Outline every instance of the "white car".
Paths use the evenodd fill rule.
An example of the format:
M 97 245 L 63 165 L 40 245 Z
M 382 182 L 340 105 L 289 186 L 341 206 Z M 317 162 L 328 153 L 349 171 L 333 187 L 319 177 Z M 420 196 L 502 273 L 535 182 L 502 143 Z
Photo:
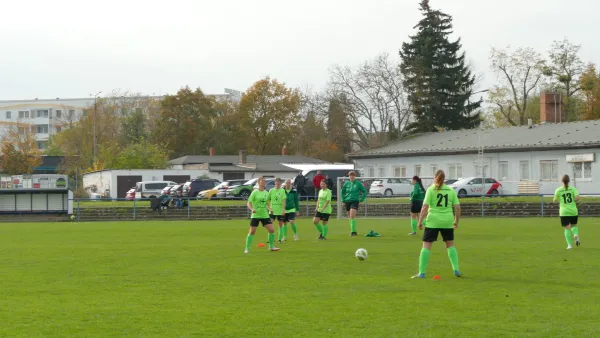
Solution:
M 459 197 L 473 196 L 492 195 L 494 196 L 503 194 L 503 189 L 501 184 L 496 180 L 492 178 L 486 178 L 469 177 L 465 178 L 461 178 L 456 182 L 448 186 L 451 187 L 456 191 Z
M 394 178 L 387 178 L 383 179 L 377 179 L 373 181 L 370 187 L 369 192 L 370 195 L 376 195 L 390 197 L 396 195 L 409 195 L 413 188 L 411 181 L 406 179 Z

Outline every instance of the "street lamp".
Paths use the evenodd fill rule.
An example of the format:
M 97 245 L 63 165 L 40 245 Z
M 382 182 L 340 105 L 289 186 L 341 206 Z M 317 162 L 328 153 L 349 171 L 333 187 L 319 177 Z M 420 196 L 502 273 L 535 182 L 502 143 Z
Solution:
M 97 98 L 102 92 L 103 91 L 99 91 L 98 93 L 94 95 L 94 105 L 93 126 L 93 156 L 94 164 L 97 160 L 97 149 L 96 128 L 96 124 L 97 104 Z M 92 96 L 92 94 L 89 95 Z

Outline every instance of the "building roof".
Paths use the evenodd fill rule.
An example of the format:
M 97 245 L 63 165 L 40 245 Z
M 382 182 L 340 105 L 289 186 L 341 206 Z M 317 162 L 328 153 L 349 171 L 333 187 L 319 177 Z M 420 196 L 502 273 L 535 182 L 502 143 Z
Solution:
M 174 159 L 168 162 L 172 165 L 206 164 L 223 165 L 231 165 L 240 163 L 240 157 L 237 155 L 218 155 L 214 156 L 204 155 L 191 155 Z M 247 155 L 247 163 L 262 164 L 270 163 L 274 164 L 289 163 L 327 163 L 326 161 L 298 155 Z
M 275 172 L 299 172 L 299 170 L 277 163 L 259 163 L 254 166 L 232 165 L 217 165 L 215 166 L 209 165 L 209 170 L 212 172 Z
M 355 152 L 347 155 L 351 158 L 401 157 L 409 156 L 456 154 L 477 152 L 482 145 L 485 152 L 504 152 L 542 150 L 587 148 L 600 147 L 600 120 L 566 123 L 550 123 L 530 126 L 524 126 L 490 129 L 484 130 L 476 129 L 419 134 L 402 139 L 378 148 Z

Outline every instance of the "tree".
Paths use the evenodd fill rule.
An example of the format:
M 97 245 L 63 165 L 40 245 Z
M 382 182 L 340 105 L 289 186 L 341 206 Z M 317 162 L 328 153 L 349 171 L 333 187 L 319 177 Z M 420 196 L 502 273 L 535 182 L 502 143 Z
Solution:
M 565 118 L 567 121 L 571 120 L 575 117 L 569 115 L 574 109 L 575 104 L 570 99 L 581 89 L 579 79 L 584 69 L 584 65 L 578 54 L 581 48 L 581 45 L 575 45 L 565 38 L 561 41 L 554 41 L 549 52 L 550 65 L 544 69 L 544 74 L 552 78 L 554 87 L 565 95 L 563 102 L 565 106 Z
M 352 139 L 350 126 L 348 125 L 347 110 L 344 98 L 331 98 L 329 101 L 329 105 L 327 113 L 327 133 L 329 140 L 338 146 L 336 147 L 344 153 L 350 153 L 352 150 Z M 389 123 L 393 123 L 393 120 Z
M 245 137 L 240 124 L 240 119 L 238 103 L 229 99 L 226 99 L 215 102 L 215 115 L 213 119 L 213 128 L 209 135 L 208 146 L 214 148 L 217 154 L 234 154 L 244 147 Z M 225 142 L 222 140 L 228 140 Z
M 213 120 L 217 114 L 215 107 L 215 100 L 211 97 L 205 95 L 200 88 L 193 91 L 188 87 L 184 87 L 178 91 L 177 95 L 167 95 L 160 103 L 160 109 L 159 116 L 152 134 L 152 141 L 156 144 L 162 144 L 168 151 L 171 156 L 178 157 L 193 154 L 206 153 L 209 147 L 210 136 L 213 131 Z
M 588 120 L 600 119 L 600 72 L 597 71 L 595 65 L 590 63 L 580 77 L 580 84 L 579 84 L 585 100 L 584 110 L 581 115 L 581 119 Z
M 100 151 L 101 164 L 103 168 L 114 169 L 159 169 L 166 168 L 168 161 L 168 157 L 164 148 L 160 146 L 146 142 L 144 139 L 140 139 L 138 143 L 133 143 L 123 147 L 116 142 L 112 142 L 108 144 L 103 145 Z
M 399 67 L 396 63 L 391 61 L 388 54 L 381 54 L 371 61 L 366 62 L 355 69 L 347 66 L 333 66 L 330 70 L 330 78 L 328 92 L 329 100 L 338 100 L 344 109 L 347 125 L 356 135 L 350 139 L 362 149 L 378 146 L 387 141 L 385 138 L 377 137 L 387 133 L 390 121 L 394 120 L 400 128 L 400 132 L 404 132 L 404 128 L 409 121 L 410 113 L 406 99 L 406 95 L 402 82 L 402 75 Z
M 411 41 L 403 43 L 400 52 L 402 60 L 400 69 L 404 77 L 403 83 L 408 93 L 408 99 L 414 115 L 414 120 L 407 128 L 413 132 L 429 132 L 442 130 L 453 130 L 474 128 L 479 125 L 481 119 L 479 109 L 483 100 L 469 102 L 473 94 L 473 89 L 476 79 L 465 61 L 465 52 L 460 53 L 461 47 L 460 38 L 453 42 L 449 41 L 449 36 L 452 32 L 452 17 L 438 10 L 432 9 L 429 4 L 429 0 L 421 0 L 420 7 L 423 17 L 417 25 L 417 33 L 410 37 Z
M 42 164 L 42 155 L 37 146 L 35 135 L 31 130 L 31 126 L 17 122 L 17 124 L 9 127 L 1 142 L 2 160 L 2 170 L 4 174 L 11 175 L 32 174 L 35 168 Z
M 300 102 L 300 90 L 287 88 L 284 84 L 268 77 L 254 83 L 242 96 L 239 107 L 241 130 L 245 138 L 245 148 L 254 154 L 269 154 L 278 153 L 282 147 L 291 144 L 297 133 L 297 126 L 299 118 Z
M 545 63 L 540 54 L 531 48 L 519 48 L 512 52 L 508 49 L 500 49 L 492 48 L 490 57 L 491 67 L 498 75 L 500 84 L 495 86 L 490 90 L 489 97 L 489 102 L 498 107 L 498 112 L 505 118 L 509 125 L 525 125 L 531 116 L 527 114 L 530 95 L 536 91 L 543 75 Z

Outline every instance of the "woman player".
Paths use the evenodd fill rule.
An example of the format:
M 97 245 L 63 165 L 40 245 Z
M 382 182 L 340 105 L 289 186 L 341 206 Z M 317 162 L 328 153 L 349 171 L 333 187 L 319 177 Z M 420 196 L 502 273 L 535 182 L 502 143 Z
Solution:
M 345 182 L 341 190 L 342 200 L 345 204 L 346 211 L 348 212 L 348 216 L 350 221 L 351 231 L 351 236 L 357 236 L 356 216 L 359 206 L 359 202 L 363 202 L 367 196 L 367 192 L 362 182 L 356 180 L 356 172 L 350 171 L 348 174 L 350 180 Z
M 299 214 L 300 209 L 299 202 L 299 195 L 297 190 L 293 187 L 291 183 L 291 179 L 286 179 L 284 187 L 286 194 L 286 206 L 285 215 L 283 220 L 284 224 L 283 226 L 284 232 L 284 240 L 287 236 L 287 230 L 288 232 L 287 224 L 290 223 L 292 229 L 294 234 L 294 240 L 298 241 L 299 239 L 297 232 L 297 227 L 295 223 L 295 219 Z
M 274 246 L 275 235 L 271 219 L 269 216 L 269 211 L 267 207 L 268 194 L 265 190 L 265 180 L 263 176 L 258 179 L 258 189 L 253 191 L 249 197 L 247 204 L 247 206 L 251 212 L 251 219 L 249 232 L 246 239 L 246 247 L 244 252 L 245 254 L 249 253 L 250 247 L 257 228 L 260 222 L 267 230 L 268 232 L 269 251 L 279 251 L 280 249 Z
M 422 206 L 426 191 L 422 184 L 422 180 L 418 176 L 414 176 L 412 179 L 413 190 L 410 194 L 411 210 L 410 209 L 411 221 L 411 231 L 408 235 L 416 235 L 416 233 L 418 222 L 418 218 L 421 211 Z
M 278 176 L 275 180 L 275 187 L 269 190 L 267 199 L 268 201 L 268 208 L 270 212 L 270 217 L 272 221 L 278 220 L 279 231 L 278 234 L 278 242 L 281 243 L 285 240 L 284 236 L 283 222 L 285 214 L 286 200 L 286 193 L 282 186 L 282 180 Z
M 327 182 L 325 179 L 321 181 L 320 186 L 321 188 L 318 195 L 318 201 L 317 206 L 315 210 L 315 215 L 313 220 L 316 227 L 320 234 L 317 240 L 326 240 L 328 232 L 328 221 L 332 212 L 331 202 L 332 198 L 332 193 L 328 186 Z M 321 226 L 320 221 L 324 224 Z
M 576 203 L 580 198 L 579 194 L 576 188 L 572 186 L 569 186 L 570 178 L 567 174 L 562 177 L 562 186 L 556 189 L 553 202 L 560 201 L 560 206 L 559 215 L 561 220 L 561 224 L 564 229 L 564 234 L 568 245 L 567 250 L 572 249 L 573 236 L 577 246 L 580 246 L 580 242 L 578 230 L 578 211 Z
M 458 256 L 456 248 L 454 246 L 454 228 L 457 230 L 461 212 L 460 206 L 456 192 L 451 188 L 444 184 L 445 178 L 445 173 L 441 170 L 437 170 L 435 174 L 434 184 L 427 189 L 419 219 L 418 226 L 420 230 L 423 228 L 423 222 L 426 218 L 427 224 L 423 236 L 423 247 L 420 254 L 419 263 L 419 273 L 411 278 L 425 278 L 426 270 L 433 242 L 437 240 L 439 232 L 442 234 L 442 238 L 445 243 L 450 261 L 456 277 L 462 277 L 462 273 L 459 271 Z

